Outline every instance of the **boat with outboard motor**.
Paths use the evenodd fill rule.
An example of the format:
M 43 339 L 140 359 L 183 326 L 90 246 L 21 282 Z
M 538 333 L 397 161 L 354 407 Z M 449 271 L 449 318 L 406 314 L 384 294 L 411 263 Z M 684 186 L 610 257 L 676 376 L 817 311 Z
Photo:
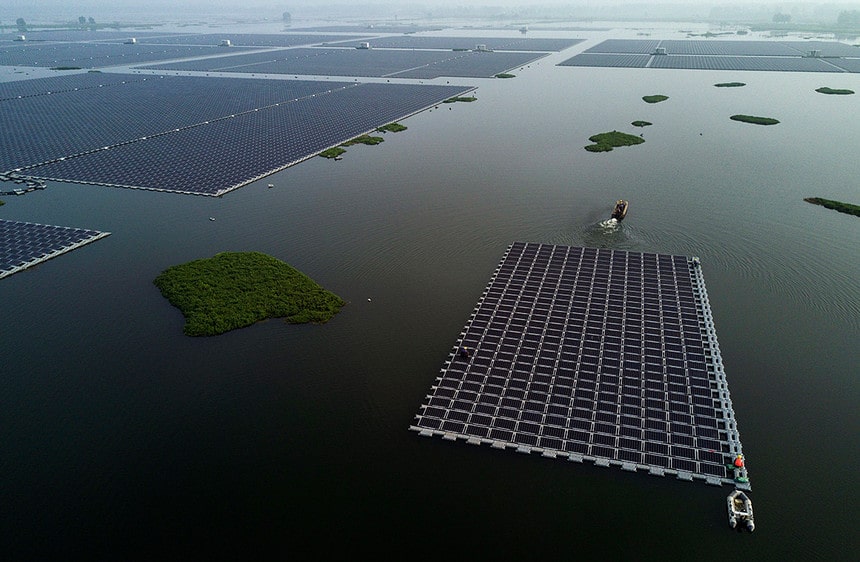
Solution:
M 753 532 L 755 528 L 752 504 L 751 499 L 742 491 L 736 489 L 728 495 L 727 500 L 728 515 L 731 528 L 736 528 L 739 523 L 743 523 L 750 532 Z
M 627 200 L 618 200 L 616 203 L 612 213 L 610 217 L 619 221 L 623 220 L 626 215 L 628 210 L 629 204 Z

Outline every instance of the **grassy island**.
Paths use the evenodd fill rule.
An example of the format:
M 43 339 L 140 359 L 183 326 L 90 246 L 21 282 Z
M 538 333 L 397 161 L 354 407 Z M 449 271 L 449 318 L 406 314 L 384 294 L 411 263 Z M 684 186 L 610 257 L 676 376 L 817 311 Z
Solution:
M 856 205 L 815 197 L 808 198 L 803 198 L 806 202 L 822 206 L 829 209 L 836 210 L 836 211 L 856 216 L 860 216 L 860 205 Z
M 585 146 L 585 149 L 592 152 L 605 152 L 612 151 L 614 147 L 629 146 L 644 143 L 644 139 L 640 137 L 616 131 L 613 131 L 594 135 L 588 139 L 596 144 Z
M 506 73 L 500 73 L 495 75 L 496 78 L 513 78 L 517 75 Z
M 407 129 L 407 127 L 396 122 L 394 123 L 390 123 L 377 128 L 376 131 L 381 132 L 394 132 L 394 133 L 403 131 Z
M 55 67 L 51 67 L 50 70 L 58 71 L 77 70 L 81 70 L 81 67 L 73 66 L 59 66 Z
M 646 127 L 652 125 L 652 123 L 650 122 L 638 120 L 637 121 L 633 121 L 631 124 L 636 127 Z
M 730 119 L 737 121 L 748 123 L 763 125 L 774 125 L 780 123 L 777 119 L 762 117 L 738 114 L 730 116 Z
M 815 90 L 816 92 L 824 94 L 837 95 L 851 95 L 855 93 L 853 90 L 847 89 L 834 89 L 827 87 L 820 87 Z
M 340 297 L 324 289 L 310 278 L 289 265 L 275 258 L 259 252 L 223 252 L 211 258 L 196 260 L 166 269 L 153 281 L 164 297 L 181 311 L 186 320 L 184 334 L 191 336 L 211 336 L 247 326 L 268 318 L 284 318 L 291 323 L 324 323 L 336 314 L 345 303 Z
M 472 96 L 458 96 L 454 97 L 444 100 L 443 104 L 444 103 L 467 102 L 473 102 L 477 100 L 477 98 Z
M 713 85 L 716 87 L 724 87 L 722 88 L 731 87 L 742 87 L 746 85 L 745 83 L 739 82 L 726 82 L 724 83 L 718 83 Z
M 337 158 L 341 155 L 347 151 L 343 148 L 339 147 L 333 147 L 321 152 L 319 156 L 331 159 Z
M 661 102 L 669 99 L 668 96 L 662 95 L 649 95 L 647 96 L 643 96 L 643 100 L 648 103 L 652 104 Z
M 375 145 L 379 144 L 384 142 L 384 138 L 379 136 L 370 136 L 366 134 L 360 136 L 342 143 L 340 146 L 344 147 L 348 147 L 356 144 Z

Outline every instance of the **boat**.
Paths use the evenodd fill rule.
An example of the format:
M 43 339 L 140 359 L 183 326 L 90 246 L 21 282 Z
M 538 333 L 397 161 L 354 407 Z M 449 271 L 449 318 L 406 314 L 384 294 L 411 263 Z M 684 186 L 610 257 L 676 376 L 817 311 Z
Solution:
M 628 201 L 622 199 L 617 201 L 610 217 L 619 221 L 623 220 L 627 213 L 629 205 Z
M 749 497 L 742 491 L 736 489 L 728 495 L 727 500 L 728 515 L 731 528 L 736 528 L 739 522 L 744 524 L 749 531 L 753 532 L 755 528 L 752 503 Z

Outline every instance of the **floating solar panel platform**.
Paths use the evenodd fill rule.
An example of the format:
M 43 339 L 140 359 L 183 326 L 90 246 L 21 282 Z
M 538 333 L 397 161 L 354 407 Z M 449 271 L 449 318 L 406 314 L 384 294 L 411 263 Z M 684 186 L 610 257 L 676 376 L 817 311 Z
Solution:
M 547 53 L 523 52 L 462 52 L 422 50 L 313 48 L 296 48 L 243 54 L 235 56 L 179 61 L 146 66 L 147 69 L 165 70 L 250 73 L 324 76 L 383 77 L 433 79 L 441 76 L 464 77 L 491 77 L 506 70 L 524 65 L 547 55 Z
M 688 40 L 630 40 L 610 39 L 602 42 L 558 64 L 560 66 L 646 68 L 700 70 L 765 71 L 790 72 L 860 72 L 860 50 L 844 43 L 820 41 L 752 41 L 730 40 L 710 41 Z
M 727 484 L 749 490 L 745 469 L 740 475 L 729 467 L 742 450 L 699 260 L 683 256 L 517 242 L 508 248 L 409 429 L 422 434 L 545 456 L 718 485 Z
M 324 150 L 472 90 L 472 86 L 456 86 L 248 79 L 244 95 L 232 94 L 240 85 L 239 78 L 176 77 L 152 80 L 161 96 L 129 99 L 111 95 L 112 104 L 93 104 L 82 98 L 86 110 L 66 121 L 67 108 L 50 102 L 54 95 L 31 97 L 45 111 L 36 119 L 21 119 L 16 142 L 0 146 L 0 164 L 30 161 L 25 173 L 32 178 L 213 196 L 219 196 L 312 157 Z M 200 80 L 213 97 L 177 95 Z M 99 89 L 133 94 L 143 83 Z M 93 120 L 92 130 L 81 116 L 100 109 L 102 116 Z M 99 138 L 107 139 L 103 147 L 78 150 Z M 29 100 L 15 99 L 0 103 L 14 107 Z M 45 146 L 52 150 L 52 160 L 45 160 Z M 14 113 L 0 113 L 0 124 Z M 150 126 L 159 132 L 139 134 Z M 158 111 L 164 101 L 169 102 L 165 111 Z M 97 123 L 108 123 L 110 132 Z M 69 124 L 81 123 L 83 131 Z
M 111 233 L 92 230 L 14 221 L 0 219 L 0 278 L 5 277 L 109 235 Z
M 373 48 L 424 49 L 441 49 L 445 50 L 458 49 L 474 49 L 478 44 L 483 45 L 488 49 L 496 51 L 560 51 L 580 43 L 583 39 L 526 38 L 472 37 L 446 37 L 402 35 L 374 38 L 369 41 Z M 358 47 L 359 43 L 354 42 L 343 44 L 347 46 Z

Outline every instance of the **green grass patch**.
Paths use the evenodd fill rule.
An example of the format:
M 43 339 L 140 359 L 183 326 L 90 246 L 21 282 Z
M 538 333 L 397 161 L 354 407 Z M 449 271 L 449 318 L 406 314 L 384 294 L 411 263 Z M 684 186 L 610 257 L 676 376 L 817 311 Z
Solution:
M 824 94 L 837 95 L 851 95 L 855 93 L 853 90 L 847 89 L 835 89 L 827 87 L 820 87 L 815 90 L 816 92 Z
M 643 100 L 648 103 L 658 103 L 669 99 L 668 96 L 662 95 L 650 95 L 646 96 L 643 96 Z
M 80 70 L 81 68 L 82 67 L 70 66 L 58 66 L 56 67 L 51 67 L 50 70 L 58 71 L 73 70 Z
M 338 157 L 347 151 L 343 148 L 339 147 L 333 147 L 323 151 L 319 155 L 322 157 L 332 159 Z
M 815 197 L 808 198 L 804 198 L 804 201 L 844 213 L 856 216 L 860 216 L 860 205 L 856 205 L 842 202 Z
M 0 200 L 0 206 L 6 205 L 4 204 L 6 203 L 2 200 Z
M 403 131 L 407 129 L 407 127 L 398 123 L 390 123 L 377 128 L 376 131 L 381 132 L 392 132 L 394 133 Z
M 180 309 L 186 320 L 183 333 L 190 336 L 209 336 L 248 326 L 268 318 L 284 318 L 291 323 L 324 323 L 334 316 L 345 303 L 340 297 L 324 289 L 306 275 L 280 260 L 259 252 L 224 252 L 209 258 L 196 260 L 168 268 L 155 279 L 154 283 L 169 302 Z
M 495 75 L 496 78 L 501 78 L 505 79 L 508 78 L 512 78 L 516 77 L 516 75 L 507 73 L 500 73 Z
M 452 51 L 457 52 L 462 52 L 469 51 L 472 49 L 466 48 L 453 48 Z
M 458 96 L 454 97 L 444 100 L 443 104 L 444 103 L 467 102 L 473 102 L 477 100 L 477 98 L 472 96 Z
M 739 114 L 730 116 L 730 119 L 737 121 L 761 125 L 774 125 L 780 123 L 780 121 L 772 118 L 763 117 L 746 115 Z
M 384 138 L 379 136 L 370 136 L 365 134 L 347 141 L 341 144 L 340 146 L 345 147 L 351 146 L 356 144 L 375 145 L 379 144 L 384 142 Z
M 596 144 L 585 146 L 585 149 L 592 152 L 607 152 L 612 150 L 616 147 L 636 145 L 645 142 L 643 138 L 618 131 L 612 131 L 593 135 L 588 139 Z
M 652 125 L 652 123 L 650 122 L 638 120 L 637 121 L 633 121 L 631 124 L 636 127 L 644 127 Z
M 742 87 L 746 85 L 745 83 L 739 82 L 727 82 L 723 83 L 718 83 L 713 85 L 716 87 L 726 88 L 733 87 Z

